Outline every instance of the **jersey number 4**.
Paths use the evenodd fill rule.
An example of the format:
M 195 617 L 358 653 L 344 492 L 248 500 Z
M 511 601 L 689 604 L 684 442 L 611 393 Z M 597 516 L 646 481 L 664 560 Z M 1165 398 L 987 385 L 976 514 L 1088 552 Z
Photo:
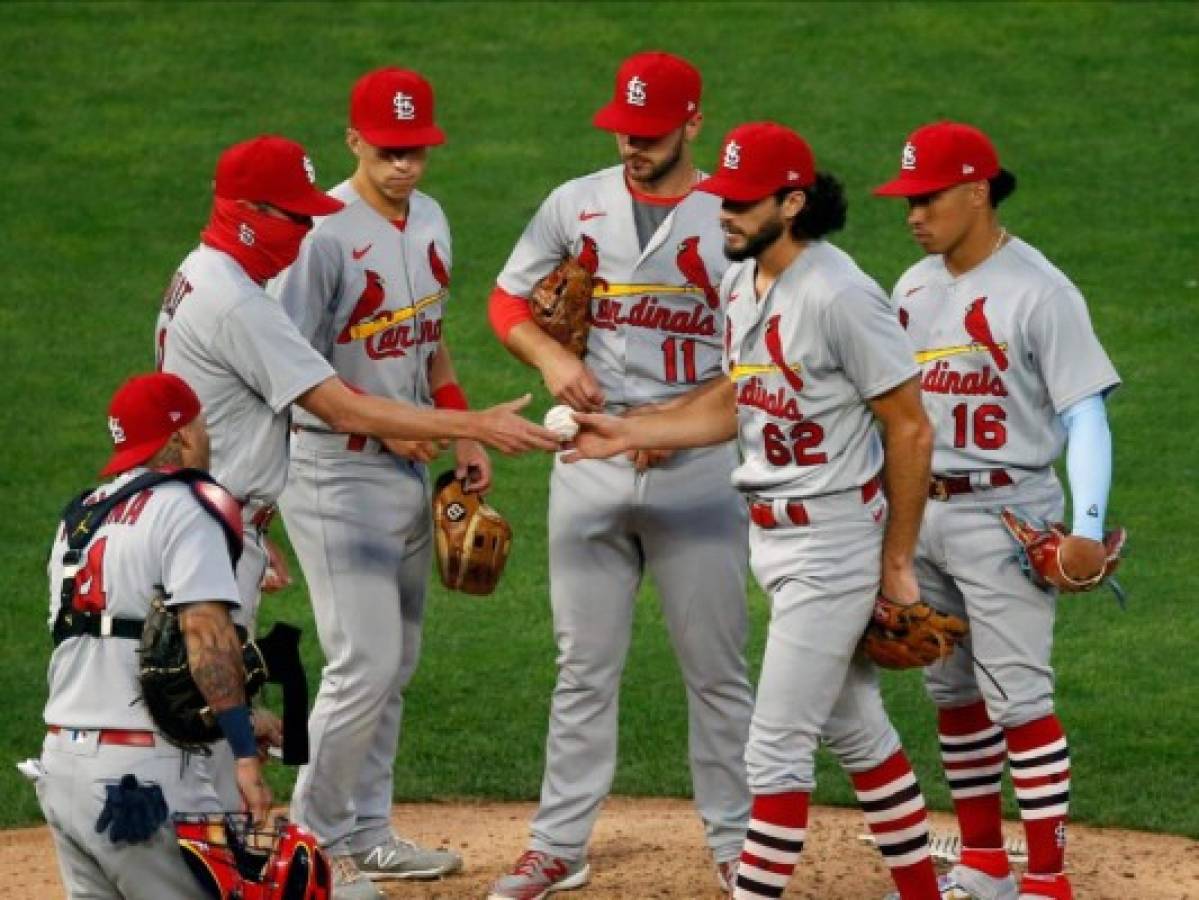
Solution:
M 104 586 L 103 561 L 107 538 L 100 538 L 92 542 L 87 552 L 84 564 L 75 575 L 75 593 L 72 605 L 77 611 L 92 613 L 100 612 L 105 609 L 107 600 Z
M 960 403 L 951 410 L 954 421 L 954 447 L 959 449 L 966 448 L 972 441 L 974 446 L 984 450 L 994 450 L 1003 447 L 1007 443 L 1006 413 L 1002 406 L 992 403 L 981 405 L 970 415 L 967 403 Z
M 789 465 L 806 466 L 827 463 L 827 453 L 817 450 L 824 437 L 824 431 L 818 423 L 811 421 L 804 421 L 791 426 L 786 433 L 777 424 L 769 423 L 763 428 L 764 448 L 767 459 L 772 465 L 781 467 Z

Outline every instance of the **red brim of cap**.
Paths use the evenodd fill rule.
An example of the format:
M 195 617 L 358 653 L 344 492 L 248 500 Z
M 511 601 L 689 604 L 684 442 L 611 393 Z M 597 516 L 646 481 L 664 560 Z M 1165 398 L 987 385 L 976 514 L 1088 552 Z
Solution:
M 358 132 L 367 142 L 376 147 L 390 149 L 401 148 L 438 146 L 445 143 L 445 133 L 436 125 L 429 125 L 409 128 L 397 127 L 393 129 L 383 128 L 355 127 Z
M 113 454 L 103 469 L 99 473 L 101 477 L 119 474 L 147 461 L 167 444 L 170 434 L 162 438 L 123 448 Z
M 344 203 L 314 188 L 294 197 L 281 197 L 265 201 L 290 213 L 307 216 L 326 216 L 337 212 L 344 208 Z
M 712 194 L 731 201 L 745 203 L 761 200 L 775 193 L 776 187 L 757 184 L 751 184 L 723 173 L 718 174 L 702 180 L 695 185 L 694 189 L 700 191 Z
M 965 182 L 978 179 L 972 178 L 948 179 L 943 177 L 938 179 L 918 178 L 902 175 L 873 190 L 872 193 L 877 196 L 908 197 L 928 195 Z
M 613 102 L 600 109 L 593 118 L 593 125 L 598 128 L 619 134 L 624 134 L 635 137 L 660 138 L 681 127 L 688 120 L 634 112 L 625 105 Z

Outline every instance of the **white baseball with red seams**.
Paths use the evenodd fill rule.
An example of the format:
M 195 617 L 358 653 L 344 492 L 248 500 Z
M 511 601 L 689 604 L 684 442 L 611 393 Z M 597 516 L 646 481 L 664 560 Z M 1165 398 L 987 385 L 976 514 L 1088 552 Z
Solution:
M 572 440 L 579 431 L 579 425 L 575 419 L 573 410 L 567 405 L 561 403 L 547 411 L 543 420 L 544 427 L 551 431 L 563 442 Z

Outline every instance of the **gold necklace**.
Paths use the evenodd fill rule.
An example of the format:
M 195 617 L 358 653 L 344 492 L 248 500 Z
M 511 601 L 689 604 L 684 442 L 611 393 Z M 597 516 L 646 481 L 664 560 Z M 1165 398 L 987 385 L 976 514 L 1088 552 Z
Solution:
M 1001 247 L 1008 236 L 1008 233 L 1005 227 L 1001 227 L 999 236 L 995 244 L 989 254 L 987 258 L 994 255 Z

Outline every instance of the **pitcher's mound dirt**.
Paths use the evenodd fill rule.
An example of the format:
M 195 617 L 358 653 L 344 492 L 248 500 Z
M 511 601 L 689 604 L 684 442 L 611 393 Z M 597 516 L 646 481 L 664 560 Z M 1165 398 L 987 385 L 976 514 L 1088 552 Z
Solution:
M 691 803 L 679 800 L 613 798 L 605 805 L 591 846 L 592 880 L 586 890 L 560 895 L 581 900 L 652 898 L 719 900 L 713 866 L 704 846 L 702 830 Z M 534 804 L 464 803 L 398 804 L 393 815 L 398 832 L 424 844 L 450 846 L 465 856 L 465 871 L 442 882 L 399 882 L 382 886 L 388 898 L 482 899 L 492 879 L 509 867 L 524 847 Z M 1068 858 L 1077 900 L 1199 900 L 1199 843 L 1185 838 L 1071 826 Z M 892 885 L 876 851 L 857 840 L 866 827 L 858 810 L 814 808 L 803 857 L 785 897 L 809 900 L 880 900 Z M 5 900 L 64 897 L 49 835 L 45 828 L 0 832 L 0 869 Z M 952 818 L 934 813 L 933 830 L 952 831 Z M 1019 823 L 1007 823 L 1009 835 L 1019 835 Z

